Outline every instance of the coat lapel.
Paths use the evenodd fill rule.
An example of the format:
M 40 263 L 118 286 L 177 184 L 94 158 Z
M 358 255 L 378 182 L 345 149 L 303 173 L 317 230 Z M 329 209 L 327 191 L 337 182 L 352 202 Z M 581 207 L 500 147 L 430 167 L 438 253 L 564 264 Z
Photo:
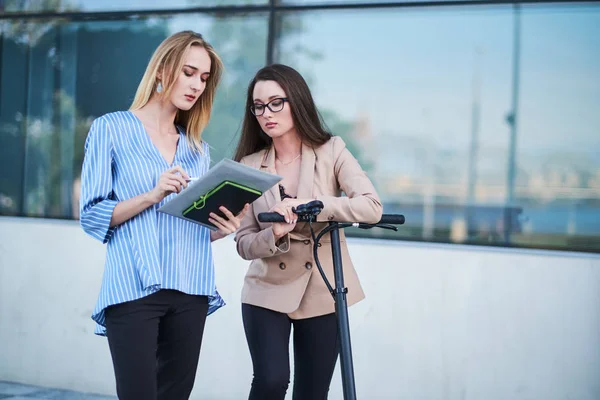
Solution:
M 300 175 L 297 193 L 297 199 L 313 199 L 313 190 L 316 156 L 313 148 L 303 143 L 302 146 L 302 159 L 300 169 Z
M 300 174 L 297 192 L 297 199 L 310 200 L 314 199 L 313 191 L 315 170 L 316 156 L 314 149 L 310 146 L 303 143 L 302 148 L 302 159 L 300 169 Z M 266 150 L 262 160 L 260 169 L 273 174 L 277 174 L 275 167 L 275 153 L 273 145 Z M 265 201 L 269 209 L 281 200 L 278 183 L 264 193 Z M 301 232 L 308 228 L 308 223 L 302 223 L 294 230 Z
M 302 148 L 302 160 L 300 168 L 300 174 L 297 192 L 297 198 L 301 200 L 313 200 L 314 198 L 313 190 L 315 170 L 316 156 L 313 148 L 303 143 Z M 310 236 L 309 232 L 308 223 L 304 222 L 305 223 L 298 223 L 297 227 L 293 230 L 298 234 L 308 237 Z
M 261 169 L 272 174 L 277 174 L 275 167 L 275 152 L 272 144 L 271 147 L 265 151 L 261 164 Z M 281 200 L 279 192 L 279 186 L 280 185 L 276 184 L 264 193 L 264 197 L 269 209 Z

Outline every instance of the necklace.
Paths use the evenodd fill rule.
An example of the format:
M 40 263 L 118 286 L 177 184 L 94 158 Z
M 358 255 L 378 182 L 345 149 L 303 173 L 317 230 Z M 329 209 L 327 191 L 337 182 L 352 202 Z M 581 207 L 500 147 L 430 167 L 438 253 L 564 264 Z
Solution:
M 287 163 L 282 161 L 276 156 L 276 158 L 281 164 L 286 166 L 297 160 L 301 155 L 301 153 L 299 153 L 295 158 L 288 162 Z

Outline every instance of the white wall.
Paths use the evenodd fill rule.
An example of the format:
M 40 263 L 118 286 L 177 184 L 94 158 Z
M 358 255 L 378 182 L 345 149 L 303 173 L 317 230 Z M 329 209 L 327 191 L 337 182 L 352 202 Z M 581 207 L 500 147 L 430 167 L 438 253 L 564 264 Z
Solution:
M 600 396 L 600 256 L 536 251 L 512 251 L 462 246 L 417 244 L 350 239 L 350 249 L 368 298 L 350 309 L 351 326 L 358 397 L 362 399 L 459 400 L 527 399 L 536 400 L 598 400 Z M 94 324 L 90 317 L 101 279 L 105 249 L 100 243 L 84 235 L 76 223 L 2 217 L 0 221 L 0 379 L 53 387 L 109 394 L 114 394 L 114 380 L 106 339 L 93 335 Z M 193 399 L 208 400 L 246 399 L 251 377 L 251 366 L 241 323 L 239 296 L 246 263 L 236 255 L 233 241 L 229 238 L 215 243 L 219 290 L 229 304 L 208 319 Z M 342 399 L 339 368 L 332 384 L 330 399 Z

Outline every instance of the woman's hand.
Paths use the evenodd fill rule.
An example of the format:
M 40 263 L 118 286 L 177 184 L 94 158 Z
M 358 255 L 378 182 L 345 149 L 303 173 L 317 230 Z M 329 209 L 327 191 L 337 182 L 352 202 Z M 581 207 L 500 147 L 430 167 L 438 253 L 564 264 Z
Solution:
M 176 166 L 162 173 L 156 185 L 148 194 L 148 198 L 155 204 L 163 200 L 164 198 L 173 193 L 179 193 L 181 190 L 186 188 L 188 183 L 189 177 L 188 175 L 181 166 Z
M 240 213 L 234 216 L 226 207 L 222 206 L 220 207 L 220 211 L 228 218 L 223 218 L 218 215 L 214 213 L 209 213 L 209 221 L 218 228 L 218 232 L 211 232 L 211 239 L 214 241 L 222 238 L 238 230 L 241 224 L 242 220 L 246 214 L 249 208 L 249 204 L 246 204 Z
M 284 216 L 286 222 L 278 223 L 273 223 L 272 227 L 275 238 L 276 241 L 294 229 L 296 225 L 298 216 L 291 209 L 299 205 L 308 203 L 313 200 L 304 200 L 287 198 L 278 203 L 269 210 L 269 212 L 276 212 L 283 216 Z

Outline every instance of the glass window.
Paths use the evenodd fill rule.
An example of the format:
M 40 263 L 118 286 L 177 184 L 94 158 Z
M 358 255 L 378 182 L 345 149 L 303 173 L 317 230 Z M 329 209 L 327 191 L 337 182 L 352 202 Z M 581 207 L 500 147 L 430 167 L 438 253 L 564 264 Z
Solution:
M 408 3 L 421 2 L 424 0 L 282 0 L 283 3 L 288 4 L 304 6 L 303 5 L 309 6 L 318 5 L 342 5 L 371 4 L 378 3 L 376 4 L 397 3 Z M 483 1 L 485 0 L 466 0 L 474 2 Z M 455 0 L 440 0 L 443 1 L 457 1 Z
M 600 251 L 600 134 L 600 79 L 600 6 L 563 6 L 525 7 L 518 13 L 511 7 L 428 9 L 337 10 L 284 13 L 280 15 L 282 28 L 276 53 L 277 61 L 295 66 L 307 79 L 332 133 L 342 136 L 373 179 L 385 204 L 384 213 L 404 213 L 408 221 L 398 232 L 353 230 L 352 234 L 431 241 Z
M 162 0 L 53 0 L 0 0 L 0 11 L 11 12 L 93 12 L 120 11 L 151 10 L 169 9 L 168 10 L 198 7 L 265 4 L 268 0 L 170 0 L 168 1 Z
M 210 126 L 203 136 L 211 146 L 213 162 L 232 153 L 245 101 L 245 85 L 263 64 L 266 56 L 267 16 L 260 14 L 244 17 L 211 18 L 204 15 L 187 14 L 169 17 L 151 17 L 130 21 L 67 23 L 52 20 L 35 22 L 13 20 L 3 21 L 0 45 L 0 76 L 2 87 L 0 94 L 0 135 L 2 139 L 0 150 L 0 167 L 4 172 L 0 176 L 0 214 L 63 218 L 78 218 L 79 178 L 83 156 L 83 145 L 93 119 L 107 112 L 128 109 L 142 75 L 153 51 L 164 38 L 177 31 L 191 29 L 202 33 L 222 56 L 226 69 L 222 86 L 218 92 Z

